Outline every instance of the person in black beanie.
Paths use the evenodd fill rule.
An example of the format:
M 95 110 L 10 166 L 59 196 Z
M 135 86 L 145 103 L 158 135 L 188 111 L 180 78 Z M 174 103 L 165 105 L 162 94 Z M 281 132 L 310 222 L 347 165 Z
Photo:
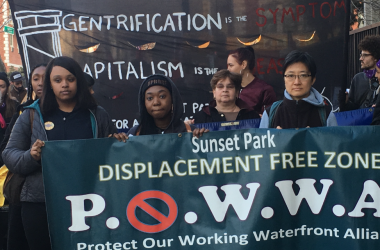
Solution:
M 189 125 L 185 124 L 181 118 L 183 114 L 183 103 L 179 91 L 171 79 L 163 75 L 156 74 L 150 76 L 146 79 L 145 79 L 140 88 L 138 97 L 140 117 L 140 125 L 137 125 L 130 129 L 127 135 L 141 135 L 160 134 L 173 133 L 190 132 L 194 129 Z

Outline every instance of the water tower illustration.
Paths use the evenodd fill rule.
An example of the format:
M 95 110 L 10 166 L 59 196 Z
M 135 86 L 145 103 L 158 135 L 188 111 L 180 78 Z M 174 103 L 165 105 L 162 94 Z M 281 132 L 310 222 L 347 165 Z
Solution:
M 26 68 L 26 72 L 29 76 L 30 70 L 30 65 L 29 58 L 31 50 L 36 51 L 51 58 L 54 58 L 62 55 L 59 33 L 61 29 L 60 18 L 62 15 L 62 11 L 54 10 L 41 10 L 37 11 L 19 11 L 14 13 L 14 15 L 18 25 L 18 32 L 21 40 L 24 53 L 24 57 Z M 51 46 L 37 48 L 38 43 L 34 44 L 29 41 L 32 37 L 40 34 L 51 35 Z M 34 41 L 37 39 L 33 39 Z

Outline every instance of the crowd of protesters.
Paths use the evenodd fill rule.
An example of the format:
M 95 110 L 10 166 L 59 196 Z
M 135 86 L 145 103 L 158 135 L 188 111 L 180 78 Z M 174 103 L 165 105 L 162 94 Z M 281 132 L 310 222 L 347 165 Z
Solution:
M 194 119 L 184 122 L 182 118 L 183 114 L 183 104 L 181 96 L 175 84 L 169 77 L 156 74 L 148 77 L 142 82 L 138 96 L 140 124 L 130 129 L 127 134 L 118 133 L 107 112 L 97 104 L 92 94 L 93 78 L 84 73 L 76 61 L 68 57 L 58 57 L 45 64 L 36 65 L 30 72 L 27 91 L 22 87 L 23 76 L 18 72 L 12 73 L 10 82 L 5 73 L 0 73 L 0 134 L 2 157 L 0 161 L 9 169 L 8 190 L 4 190 L 9 205 L 8 250 L 21 249 L 42 250 L 51 249 L 46 210 L 41 161 L 41 149 L 47 140 L 69 140 L 112 137 L 125 142 L 129 136 L 190 132 L 198 137 L 209 130 L 195 127 L 201 123 L 219 122 L 252 119 L 261 119 L 260 128 L 274 128 L 278 129 L 337 126 L 337 121 L 331 106 L 317 90 L 312 87 L 317 78 L 317 66 L 314 60 L 307 52 L 293 51 L 286 56 L 283 68 L 285 90 L 283 100 L 277 100 L 274 90 L 270 85 L 252 74 L 255 63 L 255 53 L 251 47 L 245 47 L 230 52 L 227 61 L 227 68 L 215 73 L 210 82 L 213 98 L 208 105 L 194 115 Z M 366 72 L 357 74 L 352 81 L 350 93 L 340 93 L 341 110 L 350 110 L 365 107 L 375 107 L 373 124 L 380 125 L 380 104 L 378 80 L 380 76 L 380 36 L 367 37 L 360 43 L 362 68 Z

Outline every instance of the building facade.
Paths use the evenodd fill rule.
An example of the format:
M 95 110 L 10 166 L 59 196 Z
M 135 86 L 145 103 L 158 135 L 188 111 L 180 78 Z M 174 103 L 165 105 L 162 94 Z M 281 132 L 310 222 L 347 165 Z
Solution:
M 10 7 L 8 2 L 4 1 L 1 7 L 0 21 L 1 25 L 0 36 L 0 44 L 3 46 L 0 46 L 0 56 L 2 61 L 2 65 L 0 65 L 0 70 L 8 72 L 17 71 L 22 67 L 22 62 L 19 49 L 17 42 L 16 34 L 11 34 L 4 31 L 4 27 L 6 26 L 14 28 Z

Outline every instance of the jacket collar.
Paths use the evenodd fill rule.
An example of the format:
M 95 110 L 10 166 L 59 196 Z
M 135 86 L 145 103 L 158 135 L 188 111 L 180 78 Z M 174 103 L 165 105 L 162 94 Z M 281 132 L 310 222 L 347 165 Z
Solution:
M 236 98 L 235 104 L 242 110 L 253 110 L 252 108 L 247 105 L 244 101 L 238 98 L 237 100 Z M 210 108 L 216 110 L 216 100 L 212 100 L 209 104 L 209 105 L 202 108 L 202 109 L 206 114 L 210 115 Z

